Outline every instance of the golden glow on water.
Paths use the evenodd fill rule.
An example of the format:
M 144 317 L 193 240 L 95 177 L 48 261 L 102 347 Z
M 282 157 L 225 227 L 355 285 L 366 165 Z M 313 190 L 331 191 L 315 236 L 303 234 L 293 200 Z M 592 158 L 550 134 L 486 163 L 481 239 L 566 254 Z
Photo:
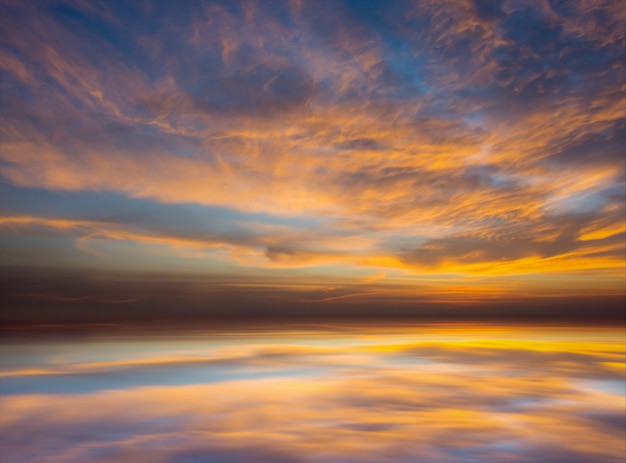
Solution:
M 257 462 L 474 462 L 539 461 L 614 462 L 624 458 L 624 330 L 619 328 L 541 327 L 458 325 L 385 326 L 321 325 L 180 332 L 172 334 L 96 336 L 84 339 L 4 341 L 0 405 L 4 454 L 11 462 L 144 462 L 236 461 Z

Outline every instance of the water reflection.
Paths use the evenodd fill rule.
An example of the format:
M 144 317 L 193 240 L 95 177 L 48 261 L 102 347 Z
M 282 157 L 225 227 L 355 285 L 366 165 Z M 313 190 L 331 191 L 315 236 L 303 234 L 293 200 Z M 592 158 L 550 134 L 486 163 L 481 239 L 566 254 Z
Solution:
M 2 349 L 1 410 L 3 462 L 155 462 L 159 463 L 232 462 L 551 462 L 622 462 L 625 456 L 624 330 L 603 328 L 431 325 L 395 327 L 364 325 L 176 332 L 172 334 L 97 336 L 79 339 L 5 339 Z

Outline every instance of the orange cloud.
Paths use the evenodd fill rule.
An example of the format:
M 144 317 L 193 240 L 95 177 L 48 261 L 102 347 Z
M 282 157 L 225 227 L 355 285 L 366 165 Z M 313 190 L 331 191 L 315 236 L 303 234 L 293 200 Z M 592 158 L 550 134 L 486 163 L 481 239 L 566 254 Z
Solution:
M 2 52 L 14 86 L 35 95 L 33 104 L 12 100 L 0 146 L 0 175 L 15 187 L 74 192 L 113 192 L 131 198 L 145 198 L 164 204 L 195 204 L 287 218 L 321 220 L 325 230 L 286 231 L 254 222 L 262 237 L 243 243 L 226 237 L 190 238 L 79 219 L 70 225 L 51 218 L 30 220 L 77 235 L 76 247 L 98 255 L 97 239 L 133 241 L 214 250 L 216 256 L 236 264 L 263 267 L 340 265 L 377 271 L 402 270 L 418 275 L 441 274 L 479 277 L 578 273 L 624 275 L 623 195 L 616 193 L 623 184 L 623 86 L 614 75 L 623 68 L 608 59 L 622 37 L 619 20 L 624 12 L 611 5 L 596 5 L 611 20 L 601 24 L 578 3 L 569 14 L 542 4 L 529 6 L 545 23 L 542 28 L 559 30 L 557 43 L 530 36 L 502 18 L 528 13 L 513 5 L 477 5 L 463 0 L 410 6 L 393 24 L 394 35 L 407 46 L 396 51 L 381 31 L 351 25 L 343 9 L 311 12 L 308 6 L 296 2 L 285 7 L 286 22 L 271 9 L 246 4 L 232 10 L 213 3 L 197 7 L 188 24 L 169 22 L 160 31 L 137 37 L 137 54 L 157 68 L 141 69 L 116 49 L 107 54 L 34 6 L 24 5 L 29 27 L 6 22 L 13 47 Z M 583 39 L 586 45 L 611 62 L 587 65 L 565 42 Z M 75 6 L 80 10 L 114 24 L 116 15 L 106 7 Z M 531 51 L 541 42 L 560 49 L 559 59 L 550 60 L 550 50 Z M 19 29 L 40 31 L 36 34 L 22 34 Z

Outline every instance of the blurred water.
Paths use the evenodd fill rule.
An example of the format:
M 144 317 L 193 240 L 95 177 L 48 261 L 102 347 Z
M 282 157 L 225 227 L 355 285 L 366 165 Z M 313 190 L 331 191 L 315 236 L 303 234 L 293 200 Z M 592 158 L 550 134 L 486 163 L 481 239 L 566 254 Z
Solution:
M 623 462 L 625 456 L 624 329 L 567 326 L 523 326 L 439 324 L 367 325 L 311 325 L 247 326 L 163 332 L 110 332 L 79 336 L 8 336 L 2 341 L 0 390 L 1 462 L 154 462 L 159 463 L 234 462 L 346 462 Z

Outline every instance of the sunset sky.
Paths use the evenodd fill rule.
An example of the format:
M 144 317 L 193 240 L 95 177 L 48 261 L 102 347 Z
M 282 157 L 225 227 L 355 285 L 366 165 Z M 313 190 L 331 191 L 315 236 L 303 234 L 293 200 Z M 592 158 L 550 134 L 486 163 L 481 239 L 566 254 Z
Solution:
M 1 286 L 11 308 L 1 315 L 6 323 L 138 320 L 240 315 L 402 315 L 457 316 L 465 314 L 591 316 L 620 314 L 625 292 L 625 90 L 624 5 L 623 0 L 463 1 L 214 1 L 196 2 L 0 0 L 0 232 Z

